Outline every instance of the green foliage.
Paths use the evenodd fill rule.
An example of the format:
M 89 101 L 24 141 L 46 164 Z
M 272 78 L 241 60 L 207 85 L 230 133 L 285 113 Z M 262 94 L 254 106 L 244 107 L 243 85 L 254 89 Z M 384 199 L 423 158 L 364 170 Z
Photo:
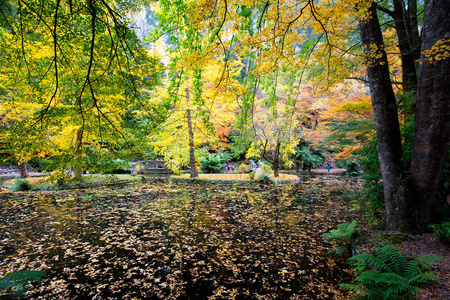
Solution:
M 116 152 L 114 154 L 106 148 L 102 148 L 94 150 L 89 148 L 86 153 L 83 157 L 84 170 L 89 171 L 93 173 L 104 174 L 109 174 L 113 173 L 117 170 L 129 170 L 131 166 L 129 162 L 125 160 L 118 158 L 116 154 L 120 154 Z
M 15 179 L 13 184 L 9 187 L 10 190 L 15 191 L 26 191 L 31 189 L 31 183 L 25 178 L 21 178 L 19 179 Z
M 147 101 L 148 90 L 159 83 L 160 68 L 162 64 L 155 57 L 150 57 L 132 29 L 127 27 L 129 22 L 125 16 L 131 13 L 130 8 L 140 9 L 137 3 L 129 4 L 124 11 L 117 2 L 67 2 L 63 1 L 27 2 L 10 1 L 14 13 L 4 14 L 3 8 L 5 1 L 1 1 L 0 9 L 2 13 L 0 31 L 0 47 L 1 51 L 0 70 L 2 81 L 0 85 L 2 122 L 0 130 L 2 144 L 7 145 L 11 154 L 21 161 L 29 161 L 33 158 L 40 158 L 30 163 L 35 167 L 39 166 L 39 160 L 44 157 L 57 157 L 67 165 L 78 159 L 85 145 L 96 145 L 100 139 L 114 149 L 133 146 L 141 136 L 139 130 L 146 129 L 146 136 L 164 119 L 164 109 Z M 147 126 L 132 126 L 125 114 L 131 110 L 138 115 L 146 115 Z M 40 26 L 43 24 L 53 24 L 53 26 Z
M 240 166 L 239 164 L 238 170 L 239 172 L 244 173 L 248 173 L 252 170 L 250 170 L 250 166 L 244 163 L 243 162 Z
M 254 180 L 255 176 L 255 174 L 252 170 L 249 174 L 249 178 L 252 180 Z
M 432 281 L 440 282 L 438 276 L 429 272 L 436 262 L 442 259 L 442 257 L 434 256 L 426 256 L 410 259 L 403 254 L 398 248 L 391 244 L 387 244 L 382 247 L 375 249 L 374 255 L 366 254 L 359 254 L 350 258 L 349 261 L 353 266 L 358 275 L 355 279 L 356 284 L 340 284 L 339 286 L 353 291 L 357 293 L 354 299 L 413 299 L 416 291 L 419 290 L 419 285 L 429 283 Z
M 51 173 L 47 180 L 47 181 L 51 183 L 55 183 L 58 185 L 63 185 L 69 183 L 74 179 L 73 174 L 67 170 L 62 168 L 58 169 L 57 169 Z
M 334 252 L 337 254 L 349 253 L 347 252 L 351 249 L 352 252 L 354 252 L 354 248 L 353 244 L 355 239 L 358 234 L 358 229 L 356 226 L 357 222 L 356 220 L 348 224 L 339 224 L 336 229 L 330 231 L 326 233 L 321 235 L 327 243 L 328 242 L 334 240 L 338 241 L 340 244 L 328 251 L 329 254 Z
M 450 244 L 450 221 L 445 221 L 440 224 L 435 224 L 429 225 L 429 227 L 432 231 L 433 230 L 435 237 L 442 241 Z
M 338 161 L 337 161 L 336 165 L 341 168 L 343 168 L 347 170 L 346 173 L 347 175 L 358 176 L 360 175 L 359 169 L 360 169 L 359 161 L 353 157 L 349 159 L 342 159 Z
M 231 160 L 231 155 L 227 152 L 220 152 L 218 153 L 208 154 L 205 156 L 199 158 L 202 170 L 206 172 L 212 173 L 219 172 L 225 168 L 227 162 Z
M 296 159 L 304 164 L 308 169 L 315 168 L 323 164 L 324 160 L 324 158 L 312 152 L 308 147 L 305 146 L 301 148 L 295 146 L 295 155 Z
M 0 279 L 0 296 L 11 295 L 22 299 L 23 295 L 27 289 L 27 285 L 30 283 L 40 283 L 42 279 L 47 274 L 43 271 L 31 270 L 20 270 L 22 271 L 17 271 L 6 274 L 3 278 Z
M 381 175 L 376 146 L 376 140 L 375 136 L 367 141 L 357 152 L 360 161 L 363 169 L 362 178 L 363 176 L 363 197 L 358 199 L 358 206 L 361 212 L 370 226 L 381 227 L 384 221 L 384 199 L 383 184 L 381 180 Z

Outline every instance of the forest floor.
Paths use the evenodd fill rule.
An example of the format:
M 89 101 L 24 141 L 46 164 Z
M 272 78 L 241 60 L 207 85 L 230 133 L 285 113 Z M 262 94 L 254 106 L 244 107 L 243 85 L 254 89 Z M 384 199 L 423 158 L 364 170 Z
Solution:
M 442 261 L 438 262 L 433 270 L 434 273 L 438 275 L 441 283 L 434 282 L 421 287 L 422 289 L 417 294 L 415 300 L 445 300 L 450 299 L 450 246 L 439 240 L 431 233 L 426 233 L 421 235 L 411 235 L 407 234 L 403 235 L 404 240 L 395 244 L 406 255 L 411 258 L 427 255 L 437 255 L 444 258 Z M 369 253 L 378 246 L 375 241 L 379 240 L 380 235 L 389 235 L 389 234 L 365 228 L 364 233 L 365 237 L 365 241 L 361 249 L 364 253 Z
M 423 290 L 418 292 L 416 299 L 420 300 L 443 299 L 450 299 L 450 246 L 436 239 L 433 234 L 429 233 L 411 238 L 398 244 L 399 248 L 408 256 L 415 257 L 426 255 L 438 255 L 445 258 L 439 263 L 434 271 L 440 277 L 441 284 L 435 283 L 426 286 Z

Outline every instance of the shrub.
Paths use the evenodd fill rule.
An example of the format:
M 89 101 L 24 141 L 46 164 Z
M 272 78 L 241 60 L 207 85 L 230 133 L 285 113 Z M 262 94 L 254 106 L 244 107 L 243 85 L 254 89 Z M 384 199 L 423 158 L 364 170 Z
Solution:
M 23 178 L 19 179 L 15 179 L 13 184 L 9 188 L 13 191 L 26 191 L 31 189 L 31 184 L 26 178 Z
M 439 224 L 437 224 L 429 225 L 429 228 L 433 231 L 436 238 L 442 241 L 450 244 L 450 221 L 444 221 L 443 223 Z
M 212 173 L 219 172 L 225 168 L 227 162 L 231 160 L 232 156 L 227 152 L 223 151 L 219 151 L 218 153 L 208 154 L 205 156 L 200 157 L 199 160 L 201 165 L 201 169 L 205 171 L 206 172 Z
M 271 167 L 265 164 L 261 164 L 260 168 L 262 172 L 263 173 L 259 174 L 258 179 L 259 182 L 273 184 L 277 182 L 271 177 L 272 173 L 272 171 Z
M 250 171 L 250 166 L 244 163 L 243 163 L 238 167 L 238 171 L 242 173 L 250 173 L 251 169 Z
M 254 180 L 255 176 L 255 174 L 252 170 L 249 174 L 249 178 L 252 180 Z
M 365 254 L 359 254 L 350 258 L 349 261 L 359 276 L 355 277 L 356 284 L 339 284 L 339 286 L 357 293 L 353 298 L 356 299 L 413 299 L 416 291 L 420 289 L 419 285 L 434 281 L 439 282 L 438 276 L 429 272 L 436 261 L 442 260 L 442 257 L 429 255 L 411 259 L 405 256 L 398 248 L 391 244 L 387 244 L 382 247 L 375 249 L 375 255 Z
M 218 172 L 223 169 L 225 168 L 225 164 L 220 157 L 214 154 L 209 154 L 209 155 L 202 157 L 199 158 L 200 164 L 203 171 L 211 173 Z
M 296 148 L 295 146 L 295 156 L 298 163 L 301 162 L 310 170 L 311 168 L 315 168 L 323 164 L 324 160 L 325 159 L 316 153 L 313 153 L 309 148 L 309 147 L 304 146 L 301 148 L 297 146 Z
M 61 185 L 66 184 L 72 181 L 73 180 L 73 176 L 70 171 L 63 169 L 58 169 L 54 171 L 53 171 L 48 178 L 48 181 L 51 183 L 56 183 L 57 185 Z
M 338 224 L 337 229 L 331 230 L 327 233 L 321 235 L 327 243 L 328 241 L 334 240 L 338 241 L 340 244 L 328 251 L 328 254 L 335 252 L 337 254 L 348 253 L 350 250 L 353 255 L 355 251 L 355 247 L 354 243 L 359 231 L 357 227 L 356 228 L 357 221 L 354 221 L 349 224 Z

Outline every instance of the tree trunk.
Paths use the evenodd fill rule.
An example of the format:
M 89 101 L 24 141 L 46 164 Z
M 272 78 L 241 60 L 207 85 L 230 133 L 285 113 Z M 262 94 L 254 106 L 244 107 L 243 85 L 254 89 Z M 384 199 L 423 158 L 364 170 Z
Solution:
M 189 148 L 190 168 L 190 178 L 194 178 L 198 177 L 198 173 L 196 167 L 194 141 L 194 135 L 192 127 L 191 112 L 190 108 L 189 107 L 189 90 L 190 89 L 186 88 L 186 102 L 188 107 L 187 112 L 188 133 L 189 137 Z
M 420 58 L 417 56 L 417 50 L 420 50 L 420 44 L 416 45 L 412 36 L 411 27 L 413 26 L 409 20 L 409 10 L 415 9 L 408 6 L 408 11 L 405 11 L 405 6 L 402 0 L 393 0 L 394 10 L 394 16 L 395 27 L 398 38 L 399 49 L 401 54 L 402 70 L 402 77 L 403 93 L 411 93 L 416 91 L 417 85 L 417 77 L 415 61 Z M 414 51 L 413 47 L 417 47 L 416 51 Z M 417 34 L 417 30 L 412 32 L 415 32 L 413 33 Z
M 20 178 L 24 178 L 28 177 L 27 164 L 26 162 L 23 162 L 18 165 L 20 174 Z
M 82 178 L 82 153 L 83 153 L 82 149 L 83 129 L 81 128 L 77 130 L 76 139 L 75 161 L 74 168 L 74 180 L 80 183 L 83 179 Z
M 419 60 L 420 56 L 421 40 L 419 32 L 418 20 L 417 15 L 417 0 L 408 0 L 408 8 L 405 14 L 407 19 L 407 28 L 410 39 L 410 49 L 412 50 L 415 64 L 416 68 L 416 74 L 420 73 L 419 72 Z
M 415 122 L 415 132 L 410 171 L 412 178 L 412 199 L 410 199 L 410 211 L 412 230 L 421 231 L 429 224 L 432 206 L 432 202 L 436 192 L 440 178 L 448 156 L 450 141 L 450 58 L 432 62 L 422 56 L 419 72 L 419 78 Z M 422 47 L 421 51 L 428 50 L 441 39 L 447 39 L 447 50 L 450 45 L 450 1 L 446 0 L 426 1 L 422 34 Z
M 279 167 L 280 163 L 279 159 L 280 155 L 281 143 L 277 141 L 277 145 L 275 149 L 274 156 L 273 166 L 274 176 L 275 178 L 279 177 Z
M 401 155 L 402 157 L 401 141 L 396 100 L 391 84 L 389 69 L 386 53 L 384 49 L 383 39 L 376 11 L 376 6 L 373 2 L 368 10 L 370 17 L 359 21 L 360 32 L 362 43 L 365 49 L 367 65 L 367 71 L 376 127 L 377 139 L 377 147 L 378 155 L 384 188 L 385 206 L 385 216 L 386 228 L 389 230 L 401 230 L 405 228 L 406 208 L 404 188 L 400 180 L 402 170 Z
M 250 71 L 251 60 L 250 58 L 246 58 L 244 68 L 244 78 L 247 78 L 248 77 L 249 69 Z

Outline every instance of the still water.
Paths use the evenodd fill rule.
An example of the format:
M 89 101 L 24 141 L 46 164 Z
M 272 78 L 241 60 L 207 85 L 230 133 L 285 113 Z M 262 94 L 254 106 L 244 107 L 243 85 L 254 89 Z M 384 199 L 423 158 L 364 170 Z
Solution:
M 351 281 L 352 275 L 344 258 L 325 254 L 333 245 L 324 242 L 320 235 L 334 228 L 337 224 L 350 222 L 357 217 L 349 212 L 353 193 L 359 187 L 344 178 L 326 176 L 310 178 L 294 185 L 278 186 L 198 184 L 192 185 L 172 183 L 164 179 L 156 179 L 133 185 L 71 191 L 25 192 L 0 195 L 0 276 L 12 271 L 28 269 L 44 270 L 47 274 L 40 285 L 30 288 L 23 299 L 344 299 L 347 293 L 335 284 Z

